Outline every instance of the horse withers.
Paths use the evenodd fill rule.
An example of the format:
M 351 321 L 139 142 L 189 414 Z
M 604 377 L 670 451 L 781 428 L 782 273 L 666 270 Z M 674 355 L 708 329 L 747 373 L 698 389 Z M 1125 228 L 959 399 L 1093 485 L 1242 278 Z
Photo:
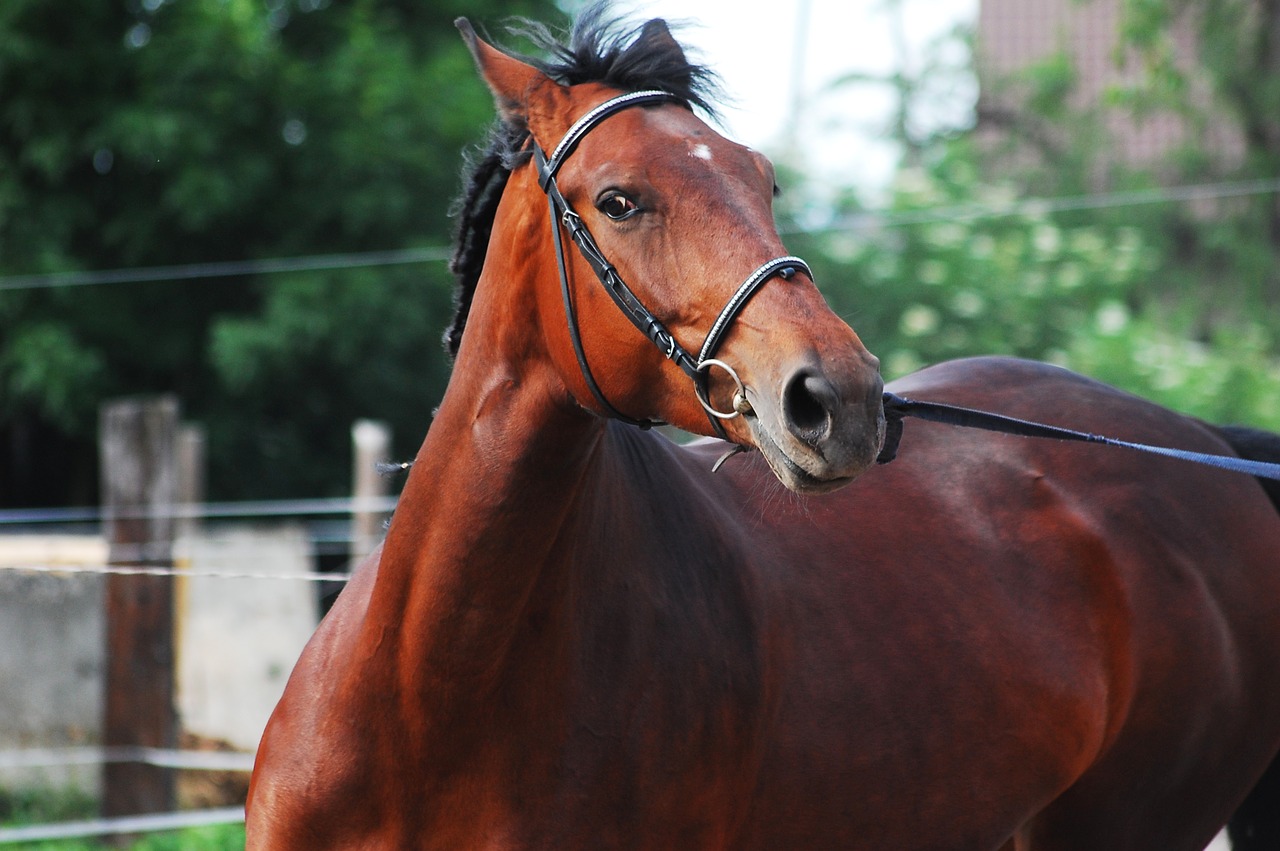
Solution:
M 690 63 L 662 21 L 626 31 L 593 6 L 545 62 L 526 61 L 493 48 L 460 25 L 500 111 L 489 149 L 472 170 L 460 217 L 458 316 L 447 338 L 457 360 L 443 403 L 412 468 L 383 548 L 361 566 L 301 656 L 261 742 L 248 805 L 248 849 L 962 849 L 966 851 L 1201 851 L 1265 771 L 1280 743 L 1280 514 L 1253 478 L 1133 453 L 910 423 L 894 463 L 875 465 L 886 434 L 877 361 L 823 301 L 803 260 L 788 256 L 772 223 L 773 173 L 767 159 L 718 135 L 692 108 L 709 106 L 705 70 Z M 894 383 L 896 392 L 1218 454 L 1255 440 L 1251 455 L 1280 455 L 1278 437 L 1225 432 L 1054 367 L 1002 358 L 944 363 Z M 709 437 L 683 448 L 645 427 L 660 420 Z M 751 450 L 710 471 L 734 446 Z

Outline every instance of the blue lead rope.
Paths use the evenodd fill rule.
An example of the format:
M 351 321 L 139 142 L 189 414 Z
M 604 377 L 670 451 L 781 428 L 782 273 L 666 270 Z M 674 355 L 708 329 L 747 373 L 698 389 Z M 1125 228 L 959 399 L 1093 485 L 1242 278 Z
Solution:
M 887 425 L 885 446 L 877 460 L 881 463 L 892 461 L 896 456 L 905 417 L 914 417 L 933 422 L 1027 437 L 1036 437 L 1116 446 L 1210 466 L 1263 478 L 1280 481 L 1280 464 L 1138 443 L 1043 424 L 1003 415 L 940 403 L 912 400 L 885 391 L 883 404 Z

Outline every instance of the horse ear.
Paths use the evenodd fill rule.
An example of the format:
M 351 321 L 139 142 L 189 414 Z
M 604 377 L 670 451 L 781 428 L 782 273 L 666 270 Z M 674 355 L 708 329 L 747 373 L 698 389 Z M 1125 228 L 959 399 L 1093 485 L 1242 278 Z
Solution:
M 515 123 L 524 123 L 527 118 L 529 97 L 534 88 L 550 80 L 545 75 L 535 68 L 502 52 L 479 38 L 469 21 L 461 16 L 455 22 L 476 63 L 479 72 L 493 94 L 497 108 L 504 120 Z
M 654 18 L 645 23 L 636 42 L 645 45 L 647 50 L 653 51 L 654 55 L 670 54 L 674 60 L 677 56 L 680 64 L 688 64 L 683 48 L 673 35 L 664 19 Z

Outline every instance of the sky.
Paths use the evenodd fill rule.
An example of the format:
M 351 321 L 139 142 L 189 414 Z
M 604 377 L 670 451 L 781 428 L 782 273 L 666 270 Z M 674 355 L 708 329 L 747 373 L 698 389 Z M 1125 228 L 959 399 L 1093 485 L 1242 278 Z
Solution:
M 908 71 L 918 70 L 939 51 L 926 49 L 958 24 L 975 22 L 978 0 L 902 0 L 901 30 L 907 49 L 903 61 L 897 59 L 888 0 L 623 0 L 615 5 L 640 21 L 654 16 L 689 24 L 676 34 L 694 59 L 717 71 L 733 104 L 721 112 L 728 136 L 774 156 L 787 149 L 789 132 L 805 172 L 820 183 L 852 187 L 865 196 L 873 196 L 890 182 L 898 151 L 885 138 L 894 100 L 882 84 L 851 84 L 831 89 L 833 82 L 848 74 L 885 75 L 905 62 Z M 963 89 L 945 97 L 950 105 L 920 119 L 937 123 L 963 121 L 977 94 Z

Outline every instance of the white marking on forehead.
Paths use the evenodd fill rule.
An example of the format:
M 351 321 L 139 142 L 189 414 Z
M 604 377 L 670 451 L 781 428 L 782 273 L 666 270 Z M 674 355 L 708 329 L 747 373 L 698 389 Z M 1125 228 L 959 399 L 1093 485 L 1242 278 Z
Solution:
M 704 144 L 697 144 L 691 148 L 689 155 L 693 157 L 707 161 L 712 160 L 712 153 L 709 147 Z

